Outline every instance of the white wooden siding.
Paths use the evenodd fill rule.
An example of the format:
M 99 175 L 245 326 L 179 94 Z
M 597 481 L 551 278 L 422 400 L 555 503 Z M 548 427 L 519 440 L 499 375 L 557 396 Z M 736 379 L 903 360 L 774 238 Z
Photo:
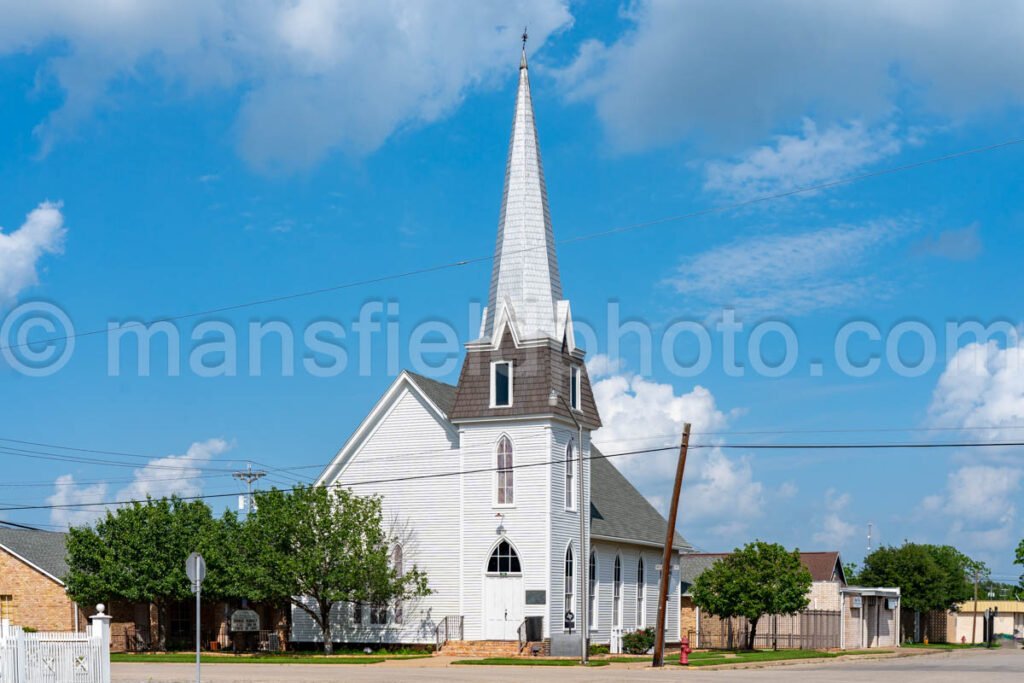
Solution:
M 505 434 L 512 441 L 514 457 L 514 505 L 497 507 L 494 503 L 494 474 L 489 471 L 464 475 L 462 488 L 463 534 L 462 581 L 465 639 L 483 639 L 483 586 L 486 563 L 491 549 L 500 539 L 497 514 L 503 514 L 501 521 L 507 539 L 517 549 L 523 569 L 523 590 L 542 590 L 546 592 L 548 605 L 552 601 L 548 567 L 553 560 L 549 556 L 549 468 L 538 464 L 551 460 L 550 422 L 543 420 L 496 423 L 476 423 L 463 425 L 460 434 L 463 470 L 493 469 L 496 465 L 495 448 L 500 437 Z M 546 616 L 546 605 L 524 605 L 524 616 Z M 520 467 L 532 463 L 539 466 Z
M 550 550 L 551 557 L 549 609 L 545 621 L 546 632 L 564 633 L 565 595 L 564 576 L 566 548 L 572 543 L 575 561 L 574 572 L 575 585 L 573 591 L 576 603 L 577 629 L 582 628 L 580 602 L 582 594 L 580 583 L 583 571 L 580 562 L 589 562 L 589 552 L 580 550 L 579 532 L 579 510 L 590 511 L 590 460 L 584 459 L 584 480 L 585 500 L 577 502 L 576 511 L 565 510 L 565 463 L 566 451 L 569 441 L 578 442 L 578 431 L 569 426 L 557 422 L 552 429 L 552 443 L 550 457 L 552 464 L 548 469 L 550 480 L 550 517 L 551 521 Z M 589 430 L 584 430 L 583 457 L 590 458 Z M 578 469 L 572 479 L 573 485 L 578 487 Z M 584 547 L 589 547 L 589 522 Z M 577 452 L 582 447 L 576 444 Z
M 381 495 L 385 526 L 402 540 L 405 568 L 415 565 L 427 574 L 432 594 L 403 605 L 403 624 L 352 625 L 350 605 L 338 605 L 332 612 L 332 634 L 335 641 L 359 643 L 432 642 L 436 623 L 446 616 L 459 614 L 459 549 L 458 532 L 460 525 L 459 476 L 355 486 L 351 489 L 358 495 Z M 458 470 L 460 466 L 456 435 L 443 419 L 439 419 L 415 390 L 407 388 L 397 393 L 376 424 L 356 450 L 334 483 L 344 484 L 406 475 L 411 476 Z M 309 615 L 293 607 L 292 639 L 301 642 L 321 642 L 322 635 Z
M 599 613 L 597 628 L 591 632 L 592 643 L 609 644 L 612 624 L 614 562 L 617 554 L 622 560 L 622 626 L 625 633 L 636 629 L 636 571 L 639 558 L 643 553 L 646 569 L 646 598 L 645 609 L 647 626 L 654 627 L 656 623 L 660 574 L 655 568 L 662 562 L 662 552 L 656 548 L 624 544 L 616 544 L 596 539 L 592 546 L 599 552 L 597 557 L 599 581 L 598 593 Z M 678 553 L 673 560 L 673 573 L 670 579 L 666 618 L 666 641 L 671 642 L 679 641 L 679 574 L 675 567 L 679 565 Z

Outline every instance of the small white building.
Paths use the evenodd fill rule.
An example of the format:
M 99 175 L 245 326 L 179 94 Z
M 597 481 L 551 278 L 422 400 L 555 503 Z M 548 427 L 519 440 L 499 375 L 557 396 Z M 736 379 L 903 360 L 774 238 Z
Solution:
M 393 555 L 397 564 L 426 571 L 432 594 L 403 606 L 340 606 L 332 616 L 334 637 L 346 643 L 427 643 L 443 641 L 519 641 L 528 624 L 556 650 L 578 642 L 581 619 L 566 618 L 581 614 L 585 600 L 591 614 L 587 630 L 593 642 L 617 645 L 622 632 L 655 624 L 666 521 L 591 443 L 591 433 L 601 425 L 584 362 L 585 351 L 577 346 L 569 301 L 563 298 L 524 52 L 522 60 L 489 295 L 478 339 L 469 343 L 457 387 L 406 372 L 396 379 L 319 478 L 316 484 L 350 486 L 357 495 L 381 495 L 385 514 L 398 539 Z M 679 641 L 678 559 L 670 567 L 667 641 Z M 323 636 L 303 610 L 293 609 L 292 640 L 316 642 Z M 677 534 L 674 545 L 678 551 L 691 549 Z M 580 539 L 580 514 L 586 515 L 585 538 Z

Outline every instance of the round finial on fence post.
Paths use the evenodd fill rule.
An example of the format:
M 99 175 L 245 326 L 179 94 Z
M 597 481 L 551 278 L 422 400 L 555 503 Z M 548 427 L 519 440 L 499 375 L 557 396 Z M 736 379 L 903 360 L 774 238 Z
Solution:
M 105 605 L 102 603 L 100 603 L 96 605 L 96 610 L 99 615 L 100 615 L 104 614 L 105 610 Z

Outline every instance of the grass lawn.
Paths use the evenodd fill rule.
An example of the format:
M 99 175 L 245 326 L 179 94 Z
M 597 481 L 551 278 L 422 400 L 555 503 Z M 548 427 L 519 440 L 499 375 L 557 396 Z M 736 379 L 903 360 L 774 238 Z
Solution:
M 334 655 L 330 656 L 310 654 L 251 655 L 203 654 L 200 661 L 204 664 L 219 664 L 223 663 L 242 664 L 375 664 L 391 659 L 416 659 L 430 657 L 430 654 L 414 655 L 393 655 L 385 654 L 363 655 Z M 132 653 L 111 653 L 111 662 L 132 663 L 195 663 L 195 653 L 171 653 L 138 654 Z
M 522 658 L 506 658 L 495 657 L 476 660 L 457 660 L 452 662 L 452 664 L 459 665 L 487 665 L 510 666 L 581 666 L 577 660 L 573 659 Z M 609 662 L 606 660 L 590 660 L 590 666 L 606 666 Z
M 689 657 L 690 666 L 712 666 L 716 665 L 806 659 L 825 659 L 848 655 L 889 654 L 893 650 L 864 650 L 837 652 L 827 652 L 811 650 L 765 650 L 761 651 L 716 651 L 692 653 Z M 651 656 L 615 656 L 602 660 L 612 663 L 633 663 L 650 661 Z M 679 658 L 678 654 L 666 656 L 666 663 L 678 664 Z
M 926 644 L 922 643 L 906 643 L 902 646 L 906 648 L 931 649 L 942 649 L 946 650 L 959 649 L 965 649 L 979 647 L 984 647 L 984 643 L 974 644 L 946 643 L 930 643 Z

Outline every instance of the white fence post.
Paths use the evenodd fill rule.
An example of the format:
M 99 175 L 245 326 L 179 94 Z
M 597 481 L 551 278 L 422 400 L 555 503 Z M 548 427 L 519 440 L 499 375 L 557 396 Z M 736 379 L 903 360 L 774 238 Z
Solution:
M 111 617 L 105 613 L 105 608 L 104 604 L 98 604 L 96 608 L 97 614 L 90 617 L 91 627 L 91 637 L 98 645 L 98 661 L 100 673 L 100 683 L 111 683 L 110 650 L 111 635 L 110 628 Z

